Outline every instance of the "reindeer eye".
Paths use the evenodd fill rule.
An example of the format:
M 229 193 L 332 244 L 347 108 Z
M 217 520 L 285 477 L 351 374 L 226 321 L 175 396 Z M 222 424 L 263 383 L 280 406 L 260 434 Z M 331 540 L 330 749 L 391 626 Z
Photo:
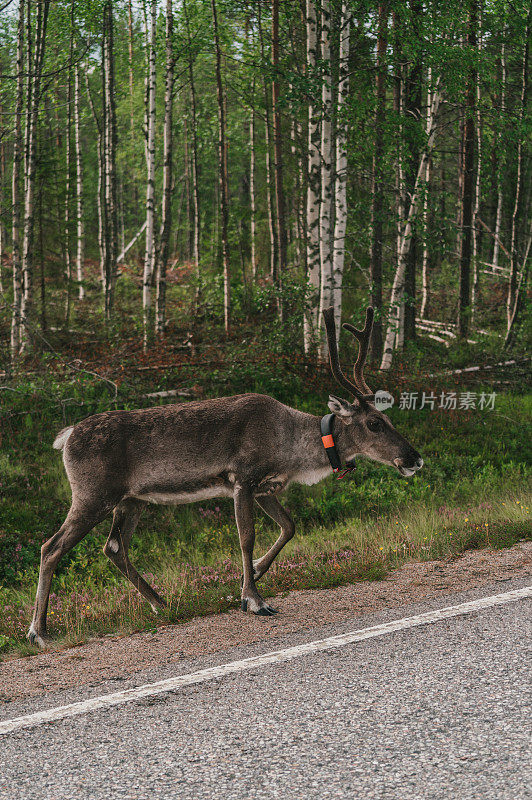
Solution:
M 383 432 L 384 428 L 383 422 L 379 419 L 372 419 L 367 422 L 367 426 L 369 430 L 375 433 Z

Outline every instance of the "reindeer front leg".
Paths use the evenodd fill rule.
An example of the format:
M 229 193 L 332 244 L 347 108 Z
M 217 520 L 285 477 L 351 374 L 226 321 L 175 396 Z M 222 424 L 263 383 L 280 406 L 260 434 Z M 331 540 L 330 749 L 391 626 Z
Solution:
M 254 578 L 253 559 L 253 551 L 255 535 L 253 513 L 253 496 L 249 488 L 237 483 L 234 490 L 234 500 L 235 514 L 239 536 L 243 563 L 242 611 L 251 610 L 255 615 L 269 616 L 277 611 L 267 604 L 257 591 Z

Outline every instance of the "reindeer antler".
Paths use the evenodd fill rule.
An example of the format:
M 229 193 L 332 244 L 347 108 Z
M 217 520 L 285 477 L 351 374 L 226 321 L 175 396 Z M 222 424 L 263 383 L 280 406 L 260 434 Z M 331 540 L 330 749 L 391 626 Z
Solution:
M 340 366 L 336 336 L 336 330 L 333 306 L 323 310 L 323 315 L 325 323 L 329 352 L 331 369 L 333 375 L 337 382 L 353 395 L 359 399 L 368 400 L 372 398 L 373 394 L 362 379 L 363 390 L 369 392 L 366 397 L 360 389 L 344 376 Z M 362 339 L 358 339 L 361 343 L 359 355 L 355 367 L 355 382 L 362 374 L 364 361 L 367 353 L 368 343 L 362 344 Z M 373 320 L 373 309 L 369 307 L 366 317 L 366 325 L 364 331 L 359 331 L 351 326 L 347 328 L 358 337 L 364 335 L 368 326 L 368 320 L 370 333 Z
M 354 379 L 356 384 L 360 391 L 372 395 L 372 391 L 364 380 L 363 372 L 369 346 L 374 317 L 374 310 L 371 306 L 366 309 L 366 315 L 365 324 L 363 330 L 359 330 L 349 323 L 343 323 L 342 327 L 350 332 L 359 341 L 359 350 L 357 359 L 354 368 Z

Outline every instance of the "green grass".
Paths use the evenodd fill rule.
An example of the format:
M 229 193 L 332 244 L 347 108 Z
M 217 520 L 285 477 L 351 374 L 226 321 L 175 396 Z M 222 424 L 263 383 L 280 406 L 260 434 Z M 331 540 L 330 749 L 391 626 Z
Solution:
M 531 396 L 514 393 L 497 395 L 495 411 L 389 411 L 393 422 L 424 456 L 425 467 L 409 481 L 387 467 L 361 461 L 354 477 L 339 481 L 330 478 L 314 487 L 291 486 L 283 499 L 296 520 L 297 534 L 261 584 L 266 595 L 291 589 L 331 586 L 354 580 L 383 577 L 390 568 L 407 560 L 447 557 L 478 546 L 504 547 L 530 536 L 530 461 L 525 442 L 530 441 Z M 18 392 L 0 392 L 0 650 L 6 654 L 35 652 L 24 641 L 34 597 L 41 544 L 61 525 L 69 505 L 69 488 L 59 455 L 50 445 L 58 428 L 111 405 L 110 387 L 88 375 L 50 372 L 48 376 L 10 384 Z M 238 604 L 240 573 L 238 539 L 230 500 L 215 501 L 176 508 L 147 507 L 130 551 L 133 561 L 169 600 L 169 608 L 156 621 L 175 622 Z M 52 588 L 49 627 L 59 644 L 69 644 L 97 634 L 152 628 L 156 622 L 149 607 L 121 577 L 101 551 L 110 526 L 108 520 L 88 535 L 59 565 Z M 219 369 L 209 384 L 213 394 L 228 394 L 248 389 L 268 392 L 297 407 L 324 414 L 330 380 L 308 382 L 305 372 L 294 370 L 280 381 L 279 369 L 265 361 L 258 370 Z M 119 407 L 137 407 L 139 393 L 171 385 L 171 378 L 154 388 L 151 376 L 144 385 L 130 379 L 120 385 Z M 278 536 L 275 527 L 260 511 L 257 515 L 257 555 Z M 189 374 L 185 365 L 177 385 L 183 385 Z M 409 391 L 423 388 L 410 381 Z
M 296 589 L 327 588 L 359 580 L 377 580 L 383 578 L 389 570 L 409 560 L 428 560 L 455 556 L 468 549 L 486 546 L 494 548 L 506 547 L 530 536 L 530 496 L 513 493 L 477 505 L 437 507 L 415 504 L 400 515 L 347 518 L 334 527 L 313 527 L 287 545 L 282 556 L 261 582 L 261 590 L 266 597 Z M 165 542 L 154 555 L 152 569 L 144 572 L 145 577 L 168 599 L 169 607 L 155 618 L 148 605 L 118 574 L 100 551 L 86 549 L 58 575 L 50 601 L 49 632 L 56 638 L 58 646 L 67 646 L 84 641 L 90 636 L 112 632 L 122 634 L 153 628 L 156 624 L 181 622 L 195 616 L 229 609 L 238 605 L 241 573 L 239 558 L 232 552 L 223 559 L 221 551 L 212 554 L 208 564 L 203 557 L 189 562 L 177 560 L 171 543 Z M 35 652 L 24 640 L 33 596 L 35 572 L 30 570 L 17 586 L 0 590 L 0 600 L 3 610 L 0 626 L 0 641 L 4 654 Z M 264 548 L 272 542 L 277 533 L 259 523 L 259 547 Z

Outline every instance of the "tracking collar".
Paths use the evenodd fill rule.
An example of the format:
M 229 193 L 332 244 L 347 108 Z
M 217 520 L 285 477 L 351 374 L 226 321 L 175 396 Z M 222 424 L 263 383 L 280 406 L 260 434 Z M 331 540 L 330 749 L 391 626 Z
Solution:
M 342 468 L 341 460 L 338 453 L 334 440 L 332 432 L 335 418 L 335 414 L 330 413 L 321 418 L 320 425 L 321 435 L 323 444 L 334 473 L 338 473 Z M 356 466 L 355 459 L 347 460 L 342 474 L 337 476 L 337 479 L 342 479 L 349 472 L 355 470 Z

